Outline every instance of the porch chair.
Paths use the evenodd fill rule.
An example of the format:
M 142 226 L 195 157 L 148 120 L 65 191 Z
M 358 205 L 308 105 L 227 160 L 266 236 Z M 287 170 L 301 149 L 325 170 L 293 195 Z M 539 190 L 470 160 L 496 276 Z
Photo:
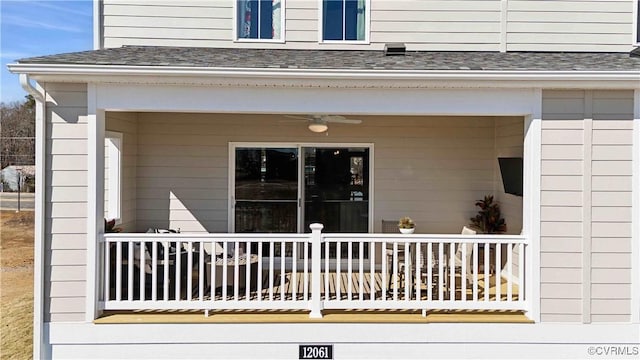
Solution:
M 398 287 L 399 291 L 405 288 L 400 286 L 405 279 L 406 266 L 410 266 L 410 273 L 415 277 L 415 269 L 410 259 L 405 259 L 405 243 L 398 243 L 397 248 L 397 273 L 393 272 L 394 259 L 393 256 L 393 243 L 386 243 L 385 253 L 387 266 L 387 274 L 388 280 L 387 291 L 391 291 L 392 285 Z M 382 233 L 399 233 L 398 226 L 398 221 L 392 220 L 386 220 L 382 219 Z
M 474 281 L 473 280 L 473 270 L 471 268 L 471 257 L 473 250 L 473 243 L 461 243 L 456 248 L 453 258 L 453 260 L 446 254 L 444 274 L 445 288 L 446 293 L 451 291 L 450 275 L 452 270 L 454 274 L 454 281 L 458 275 L 462 280 L 462 264 L 465 264 L 466 271 L 465 272 L 467 278 L 466 281 L 467 284 L 461 284 L 462 288 Z M 473 229 L 463 225 L 461 235 L 475 235 L 476 231 Z M 465 249 L 465 254 L 463 259 L 463 254 L 462 249 Z

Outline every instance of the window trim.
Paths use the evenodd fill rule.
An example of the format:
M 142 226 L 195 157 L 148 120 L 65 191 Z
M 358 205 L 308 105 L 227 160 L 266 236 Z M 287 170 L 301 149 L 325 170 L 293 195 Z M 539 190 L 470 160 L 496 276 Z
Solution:
M 351 44 L 362 45 L 366 45 L 370 44 L 371 4 L 371 0 L 365 0 L 365 38 L 362 40 L 324 40 L 323 36 L 324 30 L 323 32 L 324 7 L 323 5 L 325 0 L 318 0 L 318 44 L 343 44 L 347 45 Z
M 107 214 L 109 219 L 115 219 L 117 224 L 122 224 L 122 157 L 123 133 L 112 131 L 105 131 L 105 141 L 107 145 L 108 157 L 108 184 L 107 189 L 109 189 L 108 194 L 108 199 Z
M 632 18 L 633 28 L 633 32 L 632 30 L 633 36 L 632 45 L 635 46 L 640 46 L 640 0 L 636 0 L 633 4 L 633 15 L 632 13 L 633 19 Z
M 237 43 L 285 43 L 285 38 L 286 30 L 285 32 L 286 16 L 286 0 L 280 0 L 281 7 L 280 26 L 280 39 L 271 39 L 249 38 L 240 38 L 238 32 L 238 4 L 239 0 L 233 0 L 233 12 L 232 21 L 233 41 Z

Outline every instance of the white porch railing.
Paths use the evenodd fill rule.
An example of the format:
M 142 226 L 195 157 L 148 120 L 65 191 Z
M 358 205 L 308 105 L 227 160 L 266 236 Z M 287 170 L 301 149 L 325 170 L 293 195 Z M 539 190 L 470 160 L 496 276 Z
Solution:
M 99 305 L 105 310 L 169 310 L 276 309 L 311 310 L 311 317 L 320 317 L 322 309 L 464 309 L 527 310 L 525 262 L 527 255 L 527 239 L 522 236 L 499 235 L 363 234 L 322 234 L 322 225 L 313 224 L 311 234 L 154 234 L 140 233 L 104 234 L 101 249 L 104 263 Z

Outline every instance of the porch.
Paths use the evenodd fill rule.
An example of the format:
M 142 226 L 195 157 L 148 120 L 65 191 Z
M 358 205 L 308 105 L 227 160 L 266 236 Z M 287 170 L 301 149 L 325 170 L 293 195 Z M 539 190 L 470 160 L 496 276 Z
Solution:
M 321 232 L 322 225 L 314 224 L 309 234 L 105 234 L 101 246 L 105 268 L 100 305 L 104 311 L 171 310 L 177 311 L 198 310 L 204 312 L 227 310 L 263 311 L 267 310 L 308 311 L 311 318 L 321 318 L 324 311 L 421 311 L 425 316 L 428 312 L 443 310 L 477 310 L 528 311 L 529 305 L 524 265 L 528 243 L 526 237 L 513 235 L 351 234 L 326 234 Z

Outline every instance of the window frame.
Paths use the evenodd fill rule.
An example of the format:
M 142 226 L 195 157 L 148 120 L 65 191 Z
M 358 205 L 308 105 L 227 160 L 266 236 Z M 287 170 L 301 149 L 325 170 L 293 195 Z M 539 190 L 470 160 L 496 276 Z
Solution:
M 635 0 L 633 6 L 633 22 L 633 29 L 632 34 L 633 32 L 633 38 L 632 45 L 635 46 L 640 46 L 640 0 Z
M 278 39 L 245 38 L 239 38 L 238 17 L 238 4 L 240 0 L 233 0 L 233 35 L 233 41 L 240 43 L 285 43 L 285 38 L 286 10 L 286 0 L 280 0 L 280 4 L 281 9 L 280 16 L 280 38 Z
M 299 156 L 303 153 L 302 149 L 311 147 L 322 148 L 342 147 L 347 148 L 351 147 L 366 148 L 369 150 L 369 178 L 368 229 L 367 233 L 373 233 L 374 229 L 374 207 L 375 203 L 374 164 L 375 155 L 374 148 L 374 143 L 357 143 L 345 142 L 327 143 L 305 142 L 228 142 L 228 192 L 227 196 L 228 202 L 227 212 L 228 217 L 227 222 L 227 231 L 230 233 L 235 233 L 235 189 L 236 179 L 235 175 L 236 153 L 237 148 L 297 148 Z M 304 175 L 303 160 L 298 159 L 298 173 L 302 176 L 298 178 L 298 195 L 297 234 L 304 233 L 306 229 L 303 229 L 304 218 L 304 214 L 299 207 L 304 206 L 303 200 L 305 195 L 303 189 Z
M 108 151 L 108 168 L 104 171 L 108 171 L 107 187 L 108 191 L 107 197 L 108 203 L 106 207 L 106 216 L 108 220 L 115 219 L 117 224 L 122 224 L 122 172 L 123 174 L 122 161 L 123 133 L 112 131 L 105 131 L 105 151 Z
M 371 0 L 365 0 L 365 36 L 363 40 L 324 40 L 324 29 L 323 25 L 324 21 L 324 4 L 325 0 L 318 0 L 318 42 L 321 44 L 349 44 L 366 45 L 370 44 L 371 12 Z

